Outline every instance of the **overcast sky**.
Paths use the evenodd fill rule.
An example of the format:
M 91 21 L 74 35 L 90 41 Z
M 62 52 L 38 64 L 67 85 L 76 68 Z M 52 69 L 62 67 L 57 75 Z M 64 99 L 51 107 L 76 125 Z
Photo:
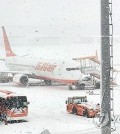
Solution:
M 30 26 L 39 29 L 39 34 L 42 36 L 61 36 L 61 34 L 66 34 L 70 36 L 78 35 L 85 36 L 95 35 L 98 36 L 99 26 L 100 13 L 100 9 L 99 0 L 0 0 L 0 25 L 4 25 L 6 27 L 17 27 L 17 29 L 19 25 L 21 31 L 23 27 L 27 27 L 26 28 Z M 92 30 L 89 30 L 91 27 L 96 29 Z M 27 33 L 28 30 L 24 31 Z M 20 32 L 19 30 L 19 34 L 21 34 Z M 29 34 L 32 32 L 28 32 Z M 16 34 L 18 33 L 13 32 Z
M 58 44 L 56 45 L 63 44 L 88 44 L 88 43 L 96 45 L 100 43 L 95 38 L 96 37 L 100 36 L 100 0 L 0 0 L 0 26 L 4 25 L 8 34 L 11 45 L 18 44 L 16 45 L 29 44 L 39 44 L 43 45 Z M 113 16 L 114 32 L 114 36 L 119 36 L 120 34 L 120 9 L 119 11 L 120 4 L 120 0 L 114 0 L 113 3 Z M 0 43 L 2 43 L 2 33 L 0 29 Z M 120 41 L 119 37 L 117 38 L 118 40 L 117 42 L 119 45 Z M 91 39 L 92 36 L 94 39 Z M 120 48 L 116 48 L 119 49 L 120 51 Z
M 97 22 L 97 20 L 99 16 L 99 0 L 55 0 L 12 0 L 0 0 L 0 16 L 1 20 L 0 24 L 3 25 L 33 25 L 48 24 L 46 25 L 55 24 L 69 24 L 67 23 L 74 24 L 72 23 L 78 24 L 88 22 Z
M 14 34 L 20 36 L 21 34 L 21 36 L 28 33 L 33 35 L 33 31 L 29 31 L 31 30 L 36 29 L 35 28 L 39 30 L 39 35 L 42 36 L 61 36 L 61 34 L 66 34 L 69 36 L 77 36 L 99 36 L 100 32 L 100 0 L 0 0 L 0 26 L 4 25 L 6 28 L 9 27 L 14 27 L 14 29 L 22 29 L 28 29 L 33 26 L 33 29 L 31 28 L 30 30 L 25 30 L 24 32 L 16 30 L 14 31 Z M 120 24 L 119 25 L 120 17 L 120 9 L 119 11 L 120 4 L 120 0 L 117 0 L 113 1 L 113 21 L 115 22 L 114 33 L 117 37 L 118 36 L 120 35 Z M 11 28 L 6 30 L 11 31 Z M 15 31 L 17 31 L 20 33 L 16 33 Z

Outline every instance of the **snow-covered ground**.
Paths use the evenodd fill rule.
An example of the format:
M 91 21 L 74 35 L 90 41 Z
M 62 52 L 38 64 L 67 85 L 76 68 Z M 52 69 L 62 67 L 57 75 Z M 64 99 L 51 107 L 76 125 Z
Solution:
M 52 134 L 87 134 L 100 133 L 100 129 L 96 128 L 95 124 L 93 123 L 93 119 L 74 115 L 68 113 L 67 114 L 65 100 L 66 102 L 67 97 L 74 96 L 88 95 L 87 96 L 89 101 L 93 103 L 101 102 L 100 101 L 100 95 L 90 95 L 86 94 L 86 91 L 74 90 L 73 91 L 69 90 L 67 86 L 30 86 L 29 88 L 16 86 L 14 83 L 8 83 L 4 84 L 0 84 L 0 88 L 16 92 L 25 95 L 27 95 L 28 99 L 29 102 L 30 100 L 29 110 L 29 114 L 27 118 L 28 122 L 11 124 L 5 125 L 2 123 L 0 123 L 0 133 L 3 134 L 8 134 L 6 133 L 13 134 L 39 134 L 46 129 L 48 129 L 51 133 Z M 114 90 L 114 99 L 115 107 L 114 105 L 116 115 L 119 115 L 120 107 L 119 108 L 120 96 L 120 91 L 119 89 L 120 87 L 116 87 Z M 117 123 L 117 131 L 116 129 L 115 133 L 119 134 L 118 133 L 120 129 L 119 123 Z M 98 89 L 93 92 L 99 94 L 100 90 Z
M 77 57 L 95 55 L 95 51 L 97 50 L 99 59 L 100 59 L 100 6 L 100 0 L 91 0 L 89 3 L 89 0 L 59 0 L 51 0 L 53 1 L 45 0 L 46 1 L 40 0 L 11 0 L 0 0 L 0 19 L 1 17 L 0 26 L 0 59 L 5 57 L 5 53 L 3 44 L 3 40 L 1 26 L 4 25 L 13 51 L 18 55 L 31 55 L 37 57 L 49 58 L 53 59 L 56 58 L 60 58 L 68 61 L 72 59 Z M 89 101 L 95 103 L 100 102 L 100 95 L 90 95 L 86 94 L 86 91 L 80 91 L 78 90 L 70 91 L 67 86 L 32 86 L 28 88 L 23 87 L 19 87 L 12 83 L 2 84 L 0 82 L 0 89 L 4 89 L 27 95 L 30 102 L 29 109 L 29 114 L 27 118 L 28 122 L 12 124 L 5 125 L 2 123 L 0 123 L 0 134 L 39 134 L 47 128 L 52 134 L 100 134 L 100 129 L 96 128 L 95 124 L 93 123 L 93 119 L 90 119 L 70 114 L 66 112 L 66 106 L 65 101 L 67 97 L 72 96 L 87 95 Z M 113 3 L 113 13 L 114 37 L 113 42 L 114 46 L 113 57 L 114 64 L 116 69 L 120 70 L 120 59 L 119 61 L 120 43 L 120 25 L 119 21 L 120 10 L 118 9 L 120 4 L 120 0 L 115 0 Z M 114 88 L 114 105 L 115 115 L 120 115 L 120 86 Z M 7 68 L 4 63 L 4 61 L 0 61 L 0 71 L 7 70 Z M 120 134 L 120 123 L 116 123 L 116 129 L 115 134 Z M 120 85 L 120 72 L 117 78 L 118 85 Z M 93 91 L 97 94 L 100 94 L 100 90 Z
M 0 123 L 0 134 L 8 134 L 6 133 L 13 134 L 39 134 L 46 129 L 48 129 L 51 133 L 52 134 L 93 134 L 100 133 L 100 129 L 96 128 L 95 123 L 94 125 L 93 119 L 89 119 L 87 118 L 74 115 L 68 113 L 67 114 L 65 100 L 66 102 L 67 97 L 72 96 L 74 96 L 87 95 L 89 101 L 95 103 L 100 102 L 100 95 L 90 95 L 86 94 L 86 91 L 80 91 L 78 90 L 70 91 L 67 86 L 51 86 L 53 87 L 45 86 L 31 86 L 28 88 L 23 87 L 19 87 L 12 83 L 9 83 L 5 84 L 0 84 L 0 88 L 9 90 L 29 96 L 28 97 L 29 102 L 30 100 L 29 110 L 29 114 L 27 118 L 28 122 L 20 123 L 5 125 L 2 123 Z M 86 56 L 91 55 L 95 55 L 95 50 L 98 50 L 98 54 L 100 58 L 100 56 L 99 45 L 92 45 L 92 49 L 90 49 L 91 45 L 82 45 L 82 46 L 78 44 L 78 45 L 74 46 L 72 45 L 68 47 L 68 45 L 64 46 L 60 46 L 58 50 L 57 46 L 37 46 L 30 46 L 28 47 L 28 51 L 23 47 L 12 47 L 16 49 L 15 53 L 19 55 L 24 55 L 25 51 L 29 52 L 31 54 L 36 56 L 37 57 L 44 57 L 45 59 L 49 57 L 52 58 L 56 57 L 57 58 L 66 59 L 64 60 L 69 60 L 74 57 Z M 116 87 L 114 91 L 114 103 L 115 115 L 120 115 L 120 109 L 119 105 L 120 99 L 120 91 L 119 89 L 120 87 Z M 7 69 L 4 63 L 4 61 L 0 61 L 0 71 L 5 70 Z M 120 124 L 118 123 L 116 125 L 118 129 L 114 132 L 117 134 L 120 132 Z M 0 50 L 0 55 L 4 55 L 2 53 L 4 49 L 2 47 Z M 100 93 L 100 90 L 95 90 L 94 92 L 98 94 Z M 118 85 L 120 85 L 119 75 L 118 77 Z

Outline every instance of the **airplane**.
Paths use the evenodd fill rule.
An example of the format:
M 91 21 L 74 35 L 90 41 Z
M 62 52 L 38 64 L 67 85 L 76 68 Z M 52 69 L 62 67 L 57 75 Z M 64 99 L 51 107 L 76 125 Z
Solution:
M 29 79 L 29 78 L 33 78 L 45 80 L 44 81 L 46 85 L 51 85 L 51 82 L 54 81 L 59 83 L 63 83 L 69 85 L 74 85 L 78 80 L 82 78 L 82 74 L 79 68 L 79 64 L 75 61 L 71 59 L 70 61 L 66 60 L 53 59 L 49 59 L 39 58 L 27 56 L 18 56 L 12 51 L 4 26 L 2 26 L 3 36 L 5 49 L 6 55 L 5 60 L 4 58 L 5 63 L 9 70 L 8 70 L 4 72 L 12 73 L 13 75 L 13 82 L 17 83 L 17 84 L 25 86 L 28 85 Z

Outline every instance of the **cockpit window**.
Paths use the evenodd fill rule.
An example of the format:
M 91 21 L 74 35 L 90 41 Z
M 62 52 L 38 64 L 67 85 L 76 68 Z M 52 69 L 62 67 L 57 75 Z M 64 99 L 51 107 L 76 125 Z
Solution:
M 80 70 L 80 68 L 78 67 L 76 68 L 66 68 L 67 71 L 78 70 Z

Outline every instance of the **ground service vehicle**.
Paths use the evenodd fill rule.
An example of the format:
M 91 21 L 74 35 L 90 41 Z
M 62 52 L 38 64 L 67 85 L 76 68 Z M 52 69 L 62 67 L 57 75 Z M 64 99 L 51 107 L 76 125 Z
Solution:
M 75 90 L 76 89 L 78 89 L 83 90 L 88 88 L 89 89 L 93 88 L 91 89 L 99 89 L 100 87 L 100 80 L 94 78 L 89 75 L 84 76 L 82 79 L 81 79 L 76 82 L 75 86 Z M 74 89 L 74 88 L 71 87 L 73 86 L 69 86 L 70 91 L 71 90 Z
M 25 119 L 25 118 L 28 114 L 28 106 L 29 102 L 27 100 L 27 96 L 18 95 L 10 91 L 4 90 L 0 90 L 0 111 L 1 109 L 0 113 L 1 113 L 5 114 L 7 121 L 18 120 L 20 120 Z
M 79 97 L 80 96 L 76 96 L 74 97 L 68 97 L 68 100 L 66 101 L 67 107 L 67 112 L 78 115 L 83 116 L 85 116 L 89 118 L 95 117 L 100 110 L 100 105 L 99 104 L 95 105 L 89 104 L 87 100 L 87 96 L 83 96 Z

